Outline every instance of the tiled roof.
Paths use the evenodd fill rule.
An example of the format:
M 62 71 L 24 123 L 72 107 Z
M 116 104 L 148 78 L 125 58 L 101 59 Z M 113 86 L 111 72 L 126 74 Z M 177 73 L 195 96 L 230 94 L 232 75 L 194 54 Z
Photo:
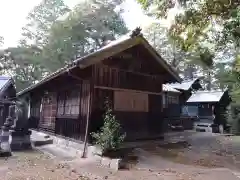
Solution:
M 196 78 L 192 80 L 185 80 L 180 83 L 173 83 L 165 84 L 169 86 L 170 86 L 175 89 L 184 90 L 188 90 L 193 84 L 197 79 L 198 81 L 198 78 Z
M 10 77 L 2 76 L 0 76 L 0 91 L 6 86 L 11 79 Z
M 162 89 L 163 87 L 163 91 L 168 92 L 174 92 L 179 93 L 181 92 L 177 90 L 168 85 L 164 84 L 163 83 Z
M 189 99 L 188 98 L 187 102 L 218 102 L 220 101 L 222 97 L 225 92 L 226 91 L 217 90 L 215 91 L 198 91 L 191 95 Z
M 138 35 L 133 37 L 130 36 L 131 32 L 127 34 L 109 43 L 105 46 L 94 52 L 80 58 L 76 60 L 71 64 L 67 66 L 56 71 L 37 83 L 25 89 L 18 93 L 18 95 L 21 95 L 54 78 L 77 66 L 81 67 L 79 68 L 84 68 L 97 62 L 113 55 L 117 53 L 122 49 L 125 50 L 139 44 L 143 44 L 156 59 L 178 82 L 182 80 L 181 79 L 176 71 L 164 60 L 161 57 L 157 52 L 148 42 L 142 35 Z

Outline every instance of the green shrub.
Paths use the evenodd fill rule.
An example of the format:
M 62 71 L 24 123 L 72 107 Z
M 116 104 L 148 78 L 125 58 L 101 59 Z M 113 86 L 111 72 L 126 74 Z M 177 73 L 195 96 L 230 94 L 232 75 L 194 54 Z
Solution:
M 95 141 L 96 144 L 99 145 L 103 153 L 103 154 L 110 151 L 114 151 L 118 149 L 123 141 L 124 141 L 125 136 L 126 135 L 121 133 L 121 127 L 117 120 L 116 119 L 115 115 L 113 115 L 112 108 L 110 107 L 110 103 L 108 99 L 105 102 L 105 112 L 103 116 L 104 121 L 104 125 L 101 127 L 100 131 L 95 133 L 96 132 L 91 133 L 92 136 Z

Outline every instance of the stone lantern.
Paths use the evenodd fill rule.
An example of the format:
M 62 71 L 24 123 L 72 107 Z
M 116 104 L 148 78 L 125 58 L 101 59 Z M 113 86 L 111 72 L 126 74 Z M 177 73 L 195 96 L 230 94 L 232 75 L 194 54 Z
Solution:
M 28 107 L 26 102 L 24 101 L 17 101 L 16 104 L 16 108 L 15 112 L 16 116 L 15 120 L 12 126 L 12 129 L 10 135 L 11 135 L 11 139 L 10 146 L 12 150 L 19 150 L 32 148 L 30 138 L 31 132 L 28 127 Z
M 0 138 L 0 155 L 3 156 L 11 156 L 11 151 L 9 139 L 10 135 L 10 131 L 11 127 L 13 124 L 15 117 L 15 104 L 14 106 L 13 104 L 9 106 L 9 113 L 3 126 L 2 125 L 2 130 Z

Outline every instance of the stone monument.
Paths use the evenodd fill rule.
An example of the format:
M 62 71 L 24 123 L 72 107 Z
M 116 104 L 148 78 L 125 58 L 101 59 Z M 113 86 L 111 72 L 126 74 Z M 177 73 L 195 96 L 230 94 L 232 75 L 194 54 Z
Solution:
M 31 134 L 31 132 L 28 127 L 28 107 L 26 102 L 24 101 L 18 101 L 16 102 L 15 111 L 16 117 L 12 126 L 12 130 L 10 132 L 10 146 L 12 150 L 16 150 L 31 149 L 32 147 L 30 138 Z
M 15 105 L 10 105 L 9 108 L 9 113 L 3 126 L 2 125 L 2 130 L 0 138 L 1 138 L 0 141 L 0 156 L 11 156 L 11 150 L 9 141 L 10 133 L 10 129 L 12 125 L 15 118 Z

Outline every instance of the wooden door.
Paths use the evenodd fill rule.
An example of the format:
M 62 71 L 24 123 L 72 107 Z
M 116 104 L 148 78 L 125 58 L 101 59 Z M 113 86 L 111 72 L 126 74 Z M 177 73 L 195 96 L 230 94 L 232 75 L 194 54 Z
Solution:
M 45 129 L 49 131 L 54 131 L 55 127 L 56 109 L 56 97 L 54 92 L 43 97 L 42 100 L 40 111 L 40 118 L 39 127 Z

